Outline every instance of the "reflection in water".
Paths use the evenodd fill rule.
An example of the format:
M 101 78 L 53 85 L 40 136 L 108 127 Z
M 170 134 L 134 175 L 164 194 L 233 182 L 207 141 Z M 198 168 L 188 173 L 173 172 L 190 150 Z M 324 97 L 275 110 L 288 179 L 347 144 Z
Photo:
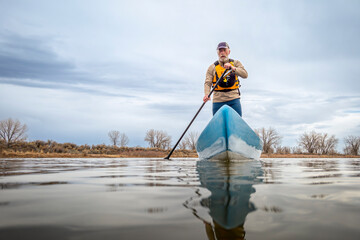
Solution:
M 154 239 L 158 240 L 197 239 L 275 239 L 279 240 L 304 239 L 357 239 L 360 234 L 359 222 L 360 184 L 360 159 L 263 159 L 259 162 L 236 162 L 200 161 L 196 159 L 180 159 L 166 160 L 150 159 L 0 159 L 0 239 L 97 239 Z
M 104 169 L 112 168 L 125 167 L 127 166 L 126 162 L 119 161 L 115 159 L 113 160 L 95 159 L 91 159 L 61 158 L 48 158 L 46 159 L 0 159 L 0 176 L 11 176 L 33 174 L 49 174 L 62 172 L 67 171 L 74 171 L 86 169 L 97 168 L 106 168 Z
M 339 169 L 338 162 L 334 160 L 323 160 L 317 159 L 316 161 L 312 160 L 307 160 L 299 163 L 300 166 L 304 166 L 308 168 L 307 171 L 310 172 L 322 172 L 339 171 Z
M 197 217 L 204 221 L 207 235 L 209 239 L 244 239 L 245 235 L 244 225 L 246 216 L 251 212 L 255 210 L 255 206 L 250 201 L 250 195 L 255 192 L 253 185 L 262 181 L 257 177 L 262 175 L 261 164 L 257 161 L 240 161 L 236 162 L 212 161 L 205 160 L 197 162 L 197 171 L 199 175 L 199 179 L 202 187 L 210 191 L 211 195 L 207 198 L 203 198 L 199 201 L 201 206 L 207 208 L 212 220 L 212 223 L 200 217 L 197 213 L 196 207 L 190 207 L 191 202 L 188 202 L 186 207 L 191 208 Z M 202 197 L 200 193 L 198 197 Z
M 50 182 L 35 182 L 17 183 L 19 182 L 11 183 L 0 183 L 0 190 L 10 189 L 14 189 L 23 187 L 28 186 L 42 186 L 51 185 L 64 184 L 68 184 L 68 182 L 58 181 L 52 181 Z

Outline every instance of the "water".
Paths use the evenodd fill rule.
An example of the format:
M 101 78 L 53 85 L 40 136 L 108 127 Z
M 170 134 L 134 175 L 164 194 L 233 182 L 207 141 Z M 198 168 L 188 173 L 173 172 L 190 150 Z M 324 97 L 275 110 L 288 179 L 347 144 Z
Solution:
M 1 159 L 0 167 L 0 239 L 293 239 L 360 239 L 360 159 L 263 159 L 259 161 L 232 162 L 202 161 L 195 159 L 174 159 L 170 161 L 159 159 Z

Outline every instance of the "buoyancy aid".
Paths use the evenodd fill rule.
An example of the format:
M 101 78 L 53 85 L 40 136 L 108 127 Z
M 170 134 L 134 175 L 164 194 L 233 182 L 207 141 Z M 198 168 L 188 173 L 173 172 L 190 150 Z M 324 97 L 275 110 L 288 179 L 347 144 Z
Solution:
M 226 78 L 219 82 L 219 83 L 215 89 L 215 91 L 221 91 L 225 92 L 233 90 L 239 89 L 239 83 L 238 76 L 234 73 L 236 72 L 231 72 Z M 217 81 L 221 75 L 222 75 L 225 70 L 225 68 L 220 65 L 218 60 L 214 63 L 215 67 L 215 75 L 212 82 L 212 87 L 214 87 L 215 86 Z M 233 59 L 229 59 L 229 63 L 233 66 L 234 66 L 234 61 Z

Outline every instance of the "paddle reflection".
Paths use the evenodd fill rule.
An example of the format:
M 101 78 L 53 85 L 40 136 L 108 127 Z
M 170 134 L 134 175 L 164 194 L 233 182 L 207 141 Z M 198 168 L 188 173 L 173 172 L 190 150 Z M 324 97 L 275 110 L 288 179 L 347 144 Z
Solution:
M 193 210 L 194 214 L 202 220 L 205 224 L 206 233 L 209 239 L 244 239 L 245 235 L 244 224 L 247 215 L 256 209 L 253 203 L 250 202 L 250 195 L 256 191 L 253 185 L 262 181 L 258 178 L 262 173 L 260 162 L 251 160 L 234 162 L 214 161 L 204 160 L 197 162 L 197 171 L 199 175 L 199 179 L 202 187 L 210 191 L 211 195 L 207 197 L 203 197 L 198 193 L 200 206 L 206 208 L 212 219 L 209 221 L 197 215 L 196 206 Z

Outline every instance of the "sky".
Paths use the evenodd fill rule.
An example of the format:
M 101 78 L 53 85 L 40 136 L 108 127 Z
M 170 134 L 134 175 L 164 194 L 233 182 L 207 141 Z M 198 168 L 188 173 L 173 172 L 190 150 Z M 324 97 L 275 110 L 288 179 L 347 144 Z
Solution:
M 0 0 L 0 121 L 9 118 L 17 119 L 28 126 L 28 140 L 49 140 L 82 144 L 110 144 L 108 132 L 115 129 L 129 136 L 129 146 L 148 146 L 144 139 L 146 132 L 151 129 L 166 131 L 175 143 L 201 105 L 206 70 L 217 58 L 216 47 L 219 42 L 226 41 L 230 46 L 231 52 L 230 57 L 239 60 L 248 72 L 250 77 L 241 80 L 241 101 L 244 119 L 253 129 L 273 127 L 282 137 L 281 145 L 292 147 L 297 145 L 301 133 L 313 131 L 335 135 L 339 140 L 338 150 L 342 150 L 344 137 L 351 135 L 360 136 L 360 13 L 360 1 L 309 0 L 289 1 L 284 0 L 230 1 L 180 1 L 150 0 L 139 1 L 105 0 L 101 1 L 81 0 L 28 0 Z M 200 133 L 212 117 L 211 103 L 207 103 L 188 131 Z

